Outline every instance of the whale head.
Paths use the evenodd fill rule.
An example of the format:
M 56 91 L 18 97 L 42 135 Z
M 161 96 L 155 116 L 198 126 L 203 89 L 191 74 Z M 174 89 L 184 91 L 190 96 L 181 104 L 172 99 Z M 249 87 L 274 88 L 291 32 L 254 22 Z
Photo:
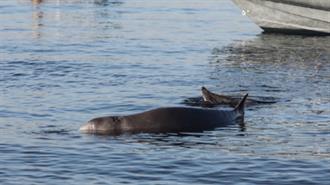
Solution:
M 203 86 L 201 89 L 202 93 L 203 100 L 206 102 L 208 102 L 212 104 L 230 104 L 232 101 L 230 97 L 218 94 L 213 93 Z
M 201 89 L 202 93 L 202 97 L 205 102 L 209 102 L 210 100 L 211 99 L 209 94 L 211 93 L 209 92 L 203 85 Z
M 89 121 L 79 129 L 81 133 L 98 134 L 115 134 L 120 132 L 121 130 L 121 118 L 117 116 L 111 116 L 107 117 L 103 117 L 95 118 Z

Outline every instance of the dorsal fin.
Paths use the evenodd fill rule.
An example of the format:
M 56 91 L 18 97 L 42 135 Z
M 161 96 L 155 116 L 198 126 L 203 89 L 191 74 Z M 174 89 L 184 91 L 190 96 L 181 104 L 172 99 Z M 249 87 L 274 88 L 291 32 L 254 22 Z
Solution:
M 245 102 L 248 96 L 248 95 L 247 93 L 237 105 L 234 110 L 240 112 L 238 113 L 242 113 L 243 115 L 244 112 Z

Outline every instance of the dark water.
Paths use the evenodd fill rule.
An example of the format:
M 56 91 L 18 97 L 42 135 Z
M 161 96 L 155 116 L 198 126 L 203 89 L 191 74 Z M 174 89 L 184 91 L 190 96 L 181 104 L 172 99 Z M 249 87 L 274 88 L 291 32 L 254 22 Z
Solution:
M 258 27 L 241 15 L 239 10 L 229 1 L 205 0 L 174 0 L 168 1 L 150 0 L 146 1 L 138 0 L 93 0 L 45 0 L 39 4 L 28 0 L 1 0 L 0 5 L 0 184 L 118 184 L 122 183 L 145 184 L 328 184 L 330 180 L 330 37 L 263 35 Z M 112 137 L 79 134 L 78 128 L 86 121 L 94 117 L 118 113 L 123 114 L 137 112 L 160 106 L 180 105 L 184 99 L 200 95 L 199 89 L 203 85 L 216 92 L 229 94 L 248 93 L 255 96 L 273 97 L 279 100 L 276 104 L 256 106 L 246 109 L 246 129 L 242 130 L 235 126 L 197 134 L 177 134 L 159 135 L 143 134 Z

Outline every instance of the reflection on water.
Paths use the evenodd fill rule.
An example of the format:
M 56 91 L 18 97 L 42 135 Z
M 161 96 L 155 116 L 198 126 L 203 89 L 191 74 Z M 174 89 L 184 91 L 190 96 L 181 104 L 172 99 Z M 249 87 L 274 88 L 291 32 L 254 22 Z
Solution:
M 219 48 L 214 48 L 210 60 L 210 65 L 213 69 L 210 78 L 217 82 L 219 87 L 222 91 L 235 92 L 248 92 L 252 95 L 274 96 L 284 100 L 271 105 L 258 107 L 257 109 L 249 109 L 248 114 L 254 123 L 248 122 L 247 130 L 255 134 L 255 143 L 273 143 L 275 147 L 268 150 L 265 148 L 259 151 L 265 155 L 289 156 L 310 155 L 330 158 L 329 143 L 324 140 L 329 135 L 330 111 L 330 72 L 330 37 L 309 37 L 277 35 L 266 35 L 259 35 L 252 39 L 248 40 L 236 41 L 229 45 Z M 222 84 L 240 84 L 239 86 L 227 87 Z M 306 133 L 313 133 L 315 137 L 306 137 Z M 307 143 L 310 144 L 305 147 L 299 148 Z
M 31 3 L 34 5 L 38 5 L 43 3 L 46 4 L 67 5 L 70 4 L 92 4 L 100 6 L 115 6 L 123 4 L 124 3 L 120 0 L 31 0 Z M 20 3 L 24 4 L 29 3 L 29 0 L 16 0 Z
M 114 29 L 120 29 L 121 25 L 117 23 L 113 22 L 113 17 L 118 15 L 109 8 L 111 8 L 122 5 L 123 3 L 122 1 L 96 0 L 85 1 L 77 0 L 31 0 L 32 6 L 32 21 L 31 25 L 32 31 L 32 38 L 39 39 L 41 38 L 43 34 L 54 34 L 57 38 L 63 34 L 61 29 L 54 29 L 54 26 L 59 27 L 70 25 L 74 25 L 73 21 L 77 21 L 81 22 L 80 29 L 84 29 L 86 27 L 103 30 L 105 32 Z M 89 7 L 94 11 L 88 11 L 78 15 L 78 12 L 68 12 L 64 10 L 68 4 L 89 6 L 95 5 L 100 7 L 98 8 Z M 25 1 L 19 1 L 23 4 L 28 3 Z M 102 22 L 100 22 L 100 17 L 102 17 Z M 45 13 L 44 9 L 47 9 L 47 12 Z M 75 11 L 81 11 L 79 8 Z M 80 21 L 85 20 L 84 23 Z M 94 35 L 97 36 L 98 33 Z M 108 8 L 108 6 L 112 6 Z
M 43 0 L 31 0 L 32 2 L 32 4 L 39 4 L 43 2 Z
M 215 76 L 226 74 L 234 70 L 239 69 L 239 74 L 234 72 L 229 74 L 233 80 L 241 81 L 241 90 L 246 90 L 250 87 L 257 88 L 266 89 L 270 92 L 286 92 L 290 89 L 296 91 L 303 91 L 301 95 L 308 92 L 314 88 L 318 89 L 323 88 L 328 88 L 328 81 L 330 77 L 328 72 L 330 64 L 329 62 L 330 56 L 330 37 L 313 37 L 293 36 L 262 34 L 251 40 L 237 41 L 227 46 L 220 48 L 214 48 L 212 52 L 212 56 L 210 60 L 211 65 L 215 67 L 216 71 L 211 78 L 218 78 Z M 324 91 L 323 94 L 328 95 L 328 91 Z M 307 83 L 312 86 L 306 87 Z
M 35 6 L 34 5 L 34 9 L 32 13 L 32 22 L 33 38 L 38 39 L 41 37 L 41 30 L 43 26 L 43 22 L 44 12 L 43 13 L 42 8 L 39 4 L 43 2 L 43 0 L 32 0 L 32 2 Z
M 0 184 L 31 184 L 238 184 L 242 182 L 253 184 L 329 184 L 330 135 L 329 38 L 271 35 L 259 35 L 260 29 L 245 17 L 240 16 L 240 10 L 228 0 L 174 0 L 168 1 L 150 0 L 146 1 L 136 0 L 7 0 L 0 3 Z M 173 135 L 138 134 L 109 137 L 79 134 L 78 128 L 90 118 L 112 114 L 128 114 L 162 106 L 180 106 L 183 99 L 200 95 L 200 86 L 209 87 L 212 91 L 230 95 L 248 92 L 251 97 L 276 97 L 276 103 L 259 105 L 246 108 L 245 127 L 233 126 L 197 134 Z M 200 97 L 189 99 L 192 103 L 199 103 Z
M 298 67 L 302 69 L 314 69 L 316 73 L 322 68 L 330 64 L 328 63 L 330 56 L 330 37 L 312 37 L 294 36 L 263 34 L 251 40 L 234 42 L 234 43 L 221 49 L 215 48 L 212 53 L 215 58 L 215 62 L 221 62 L 221 58 L 226 57 L 226 62 L 232 62 L 232 64 L 247 66 L 252 65 L 265 64 L 275 66 L 274 70 L 284 67 L 285 65 Z M 220 58 L 216 58 L 219 54 Z

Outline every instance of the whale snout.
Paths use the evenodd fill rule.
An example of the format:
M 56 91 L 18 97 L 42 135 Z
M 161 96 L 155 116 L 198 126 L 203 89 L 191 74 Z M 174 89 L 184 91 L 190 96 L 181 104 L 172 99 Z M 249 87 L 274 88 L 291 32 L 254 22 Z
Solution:
M 83 133 L 100 134 L 106 134 L 115 131 L 116 127 L 117 129 L 116 125 L 118 125 L 118 120 L 116 123 L 115 121 L 119 119 L 116 117 L 98 117 L 100 118 L 95 118 L 87 122 L 87 123 L 80 127 L 79 131 Z
M 95 132 L 95 125 L 91 122 L 87 122 L 87 123 L 80 127 L 79 130 L 80 132 L 85 133 L 90 133 Z

